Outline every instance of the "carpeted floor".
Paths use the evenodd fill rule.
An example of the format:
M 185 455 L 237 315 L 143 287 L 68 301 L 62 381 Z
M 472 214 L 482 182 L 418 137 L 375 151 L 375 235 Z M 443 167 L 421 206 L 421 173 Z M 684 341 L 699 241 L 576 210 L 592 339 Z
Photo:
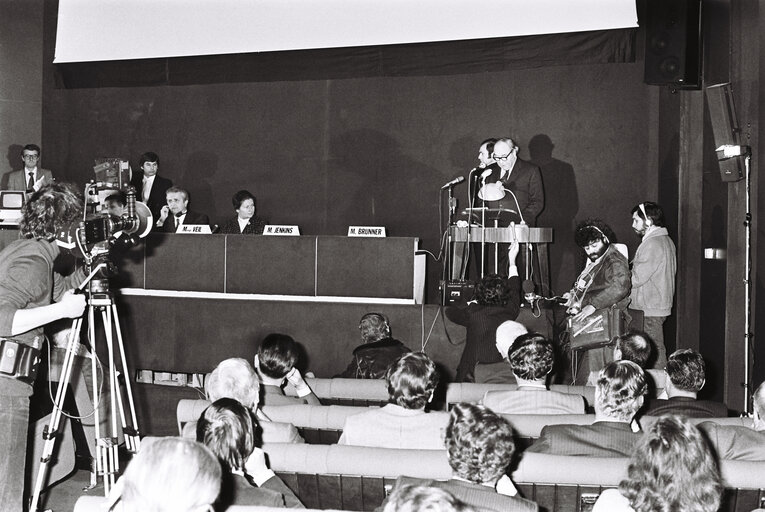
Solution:
M 46 490 L 41 496 L 41 505 L 40 510 L 51 510 L 54 512 L 69 512 L 73 510 L 75 503 L 79 497 L 84 495 L 95 496 L 104 496 L 103 483 L 99 481 L 98 485 L 94 489 L 84 490 L 84 488 L 90 485 L 90 471 L 85 469 L 79 469 L 70 476 Z

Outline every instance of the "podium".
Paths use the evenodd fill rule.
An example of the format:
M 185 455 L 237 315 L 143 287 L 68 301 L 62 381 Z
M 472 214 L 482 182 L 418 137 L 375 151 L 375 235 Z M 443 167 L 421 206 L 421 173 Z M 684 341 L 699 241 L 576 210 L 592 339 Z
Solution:
M 505 227 L 483 227 L 479 226 L 459 227 L 455 225 L 449 227 L 449 238 L 451 242 L 449 249 L 452 253 L 450 275 L 451 280 L 461 280 L 461 270 L 464 264 L 464 255 L 455 250 L 455 245 L 463 243 L 481 243 L 494 245 L 496 251 L 497 244 L 507 244 L 517 241 L 522 244 L 531 244 L 536 257 L 532 264 L 538 264 L 540 283 L 544 290 L 550 290 L 549 249 L 547 245 L 553 241 L 553 229 L 542 227 L 530 227 L 526 225 L 517 225 Z

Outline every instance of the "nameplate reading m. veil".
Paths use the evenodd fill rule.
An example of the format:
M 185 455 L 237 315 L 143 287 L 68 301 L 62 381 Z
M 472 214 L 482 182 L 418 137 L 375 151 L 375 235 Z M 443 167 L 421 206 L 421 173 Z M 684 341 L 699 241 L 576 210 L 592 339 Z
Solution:
M 211 234 L 211 229 L 209 225 L 184 224 L 183 223 L 177 231 L 177 233 L 188 234 Z
M 386 231 L 385 227 L 381 226 L 349 226 L 347 237 L 386 237 Z
M 296 225 L 266 225 L 263 234 L 266 235 L 289 236 L 299 236 L 300 234 L 299 227 Z

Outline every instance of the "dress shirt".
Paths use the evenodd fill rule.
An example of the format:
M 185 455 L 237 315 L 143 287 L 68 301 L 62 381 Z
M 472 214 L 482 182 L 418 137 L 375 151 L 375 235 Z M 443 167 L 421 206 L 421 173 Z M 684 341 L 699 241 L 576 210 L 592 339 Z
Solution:
M 142 200 L 144 203 L 148 203 L 149 198 L 156 174 L 148 177 L 144 176 L 143 180 L 142 195 Z

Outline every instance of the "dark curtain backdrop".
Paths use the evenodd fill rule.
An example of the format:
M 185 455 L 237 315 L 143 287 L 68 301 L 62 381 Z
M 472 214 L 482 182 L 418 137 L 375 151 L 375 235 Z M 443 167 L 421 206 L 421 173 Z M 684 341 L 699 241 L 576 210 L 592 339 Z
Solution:
M 135 168 L 140 153 L 151 150 L 161 155 L 160 173 L 190 191 L 192 209 L 207 213 L 218 224 L 234 213 L 229 199 L 237 189 L 247 188 L 257 196 L 259 214 L 274 223 L 299 225 L 303 234 L 345 235 L 349 224 L 385 225 L 390 236 L 419 236 L 422 248 L 439 254 L 439 187 L 475 166 L 479 142 L 488 137 L 511 136 L 520 144 L 520 156 L 542 166 L 547 204 L 538 224 L 555 228 L 555 242 L 551 249 L 553 288 L 560 293 L 570 285 L 583 261 L 573 244 L 571 229 L 574 220 L 595 215 L 607 220 L 633 251 L 638 241 L 630 231 L 630 207 L 656 195 L 656 171 L 644 157 L 651 142 L 649 90 L 643 83 L 642 62 L 634 62 L 634 31 L 609 32 L 369 49 L 332 50 L 259 55 L 81 64 L 55 67 L 44 95 L 44 164 L 60 178 L 81 183 L 93 177 L 93 158 L 108 156 L 128 158 Z M 428 301 L 436 302 L 441 263 L 428 258 Z M 464 208 L 466 189 L 464 183 L 454 189 Z

